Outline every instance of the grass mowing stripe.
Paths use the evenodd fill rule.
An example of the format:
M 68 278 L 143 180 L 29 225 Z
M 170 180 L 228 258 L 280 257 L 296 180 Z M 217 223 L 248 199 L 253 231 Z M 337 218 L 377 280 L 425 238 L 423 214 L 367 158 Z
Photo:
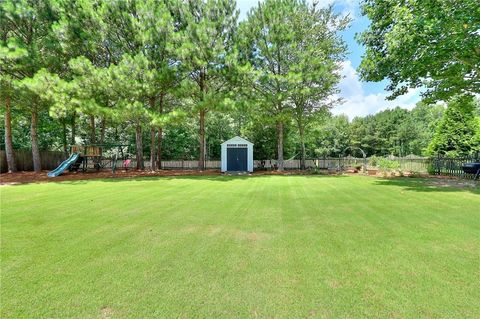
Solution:
M 355 177 L 295 176 L 150 178 L 25 185 L 2 188 L 1 276 L 2 282 L 0 317 L 5 318 L 32 317 L 100 317 L 107 312 L 112 318 L 197 317 L 366 317 L 370 318 L 415 317 L 478 318 L 480 310 L 474 305 L 479 298 L 478 269 L 480 214 L 480 197 L 477 191 L 429 186 L 423 181 L 412 179 L 389 180 Z

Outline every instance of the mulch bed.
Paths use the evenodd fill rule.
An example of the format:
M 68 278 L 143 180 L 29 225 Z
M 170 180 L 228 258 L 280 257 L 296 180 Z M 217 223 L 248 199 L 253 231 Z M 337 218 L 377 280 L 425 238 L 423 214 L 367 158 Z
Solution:
M 67 172 L 55 178 L 50 178 L 47 176 L 48 170 L 38 173 L 27 171 L 12 173 L 6 173 L 0 174 L 0 185 L 9 185 L 30 183 L 43 182 L 55 182 L 96 179 L 117 178 L 151 177 L 172 176 L 219 176 L 223 174 L 217 169 L 203 170 L 205 171 L 195 170 L 161 170 L 153 172 L 146 170 L 130 170 L 126 171 L 120 170 L 113 174 L 110 170 L 87 172 Z M 311 175 L 312 171 L 292 170 L 287 170 L 282 172 L 268 170 L 264 171 L 256 171 L 252 174 L 240 174 L 243 175 Z M 421 178 L 427 178 L 438 181 L 437 184 L 464 184 L 459 178 L 448 176 L 430 176 L 422 173 Z M 344 173 L 344 175 L 358 175 L 358 173 Z M 466 183 L 471 184 L 472 180 Z M 374 177 L 382 177 L 380 176 L 371 176 Z M 392 176 L 390 178 L 397 178 Z M 444 180 L 442 183 L 440 180 Z
M 67 172 L 57 177 L 51 178 L 47 176 L 48 171 L 45 170 L 40 173 L 22 171 L 22 172 L 0 174 L 0 185 L 11 184 L 17 184 L 37 182 L 52 182 L 69 181 L 95 179 L 116 178 L 152 177 L 153 176 L 183 176 L 206 175 L 219 175 L 221 174 L 219 170 L 207 170 L 203 171 L 193 170 L 164 170 L 152 172 L 150 171 L 131 170 L 127 171 L 117 171 L 115 174 L 110 171 L 88 172 Z
M 153 172 L 146 170 L 142 171 L 138 170 L 132 170 L 126 171 L 120 170 L 115 173 L 110 171 L 88 172 L 67 172 L 55 178 L 49 178 L 47 175 L 48 171 L 46 170 L 39 173 L 27 171 L 12 173 L 6 173 L 0 174 L 0 185 L 19 184 L 41 182 L 52 182 L 69 181 L 95 179 L 116 178 L 154 177 L 165 176 L 206 176 L 223 175 L 219 170 L 212 169 L 203 171 L 195 170 L 161 170 Z M 271 171 L 256 171 L 253 175 L 302 175 L 309 174 L 309 171 L 293 170 L 283 171 L 285 172 Z

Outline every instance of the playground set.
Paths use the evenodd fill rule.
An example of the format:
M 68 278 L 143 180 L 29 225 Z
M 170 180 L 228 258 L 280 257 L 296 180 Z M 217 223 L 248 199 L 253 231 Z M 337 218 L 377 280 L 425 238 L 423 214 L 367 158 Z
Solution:
M 114 174 L 116 170 L 118 160 L 121 159 L 123 163 L 123 167 L 126 171 L 129 167 L 131 162 L 129 158 L 128 145 L 115 144 L 115 145 L 97 144 L 95 145 L 82 146 L 76 145 L 72 145 L 71 148 L 70 156 L 55 169 L 51 171 L 46 175 L 49 177 L 56 177 L 67 171 L 65 170 L 79 172 L 77 171 L 87 172 L 90 168 L 99 171 L 102 169 L 111 169 Z

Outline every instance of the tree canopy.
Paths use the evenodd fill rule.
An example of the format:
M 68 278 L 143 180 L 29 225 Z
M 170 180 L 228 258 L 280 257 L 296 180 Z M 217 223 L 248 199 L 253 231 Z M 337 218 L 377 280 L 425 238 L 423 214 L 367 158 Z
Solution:
M 363 13 L 371 20 L 371 26 L 358 37 L 367 50 L 360 67 L 362 79 L 377 81 L 389 78 L 392 97 L 405 93 L 409 88 L 426 87 L 425 96 L 430 99 L 450 101 L 444 117 L 444 107 L 426 100 L 410 111 L 397 108 L 349 120 L 346 115 L 333 116 L 330 109 L 341 102 L 337 97 L 341 67 L 348 51 L 341 33 L 349 26 L 350 18 L 337 14 L 331 6 L 323 7 L 304 0 L 263 0 L 239 23 L 235 0 L 88 0 L 58 1 L 5 0 L 0 2 L 0 88 L 3 143 L 10 172 L 15 170 L 14 148 L 31 149 L 35 171 L 41 170 L 40 150 L 61 150 L 67 155 L 71 144 L 127 144 L 130 148 L 124 156 L 134 158 L 138 169 L 143 169 L 147 159 L 151 170 L 162 168 L 162 159 L 198 159 L 200 169 L 206 168 L 206 161 L 220 158 L 220 142 L 239 134 L 255 143 L 254 155 L 256 159 L 277 159 L 279 171 L 283 169 L 284 158 L 299 158 L 304 168 L 306 158 L 341 155 L 345 150 L 362 148 L 368 155 L 447 154 L 464 154 L 478 149 L 479 119 L 478 100 L 471 102 L 479 87 L 478 6 L 470 0 L 454 5 L 452 1 L 392 1 L 366 0 L 362 2 Z M 464 129 L 463 138 L 450 138 Z
M 388 0 L 364 0 L 361 5 L 363 14 L 371 21 L 367 30 L 358 35 L 358 41 L 367 48 L 359 69 L 362 79 L 372 81 L 390 80 L 387 89 L 392 92 L 391 99 L 403 94 L 412 88 L 426 88 L 424 96 L 432 100 L 447 100 L 451 97 L 460 94 L 480 94 L 480 7 L 477 0 L 464 0 L 460 1 L 442 0 L 425 1 L 421 0 L 406 1 Z
M 474 100 L 470 97 L 458 96 L 451 99 L 445 112 L 436 129 L 435 134 L 428 147 L 428 154 L 435 155 L 462 156 L 475 154 L 480 151 L 480 128 L 478 119 L 475 118 L 475 105 Z

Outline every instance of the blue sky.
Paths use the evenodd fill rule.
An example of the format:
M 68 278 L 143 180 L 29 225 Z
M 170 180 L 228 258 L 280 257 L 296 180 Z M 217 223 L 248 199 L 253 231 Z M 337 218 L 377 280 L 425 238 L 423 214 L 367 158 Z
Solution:
M 343 69 L 342 74 L 344 77 L 339 85 L 341 92 L 339 95 L 346 101 L 332 110 L 332 114 L 345 114 L 351 119 L 356 116 L 362 116 L 375 113 L 388 108 L 393 108 L 397 106 L 408 109 L 412 109 L 420 99 L 419 94 L 420 90 L 411 90 L 406 95 L 399 97 L 393 101 L 388 101 L 384 99 L 390 94 L 383 89 L 386 87 L 387 81 L 377 83 L 360 81 L 356 69 L 360 63 L 364 48 L 357 43 L 354 38 L 356 33 L 360 32 L 366 29 L 369 23 L 367 18 L 361 16 L 358 4 L 360 0 L 318 0 L 319 6 L 326 6 L 332 3 L 336 11 L 342 14 L 349 14 L 353 19 L 351 26 L 342 35 L 348 46 L 349 52 L 347 59 L 343 64 Z M 246 13 L 259 2 L 257 0 L 237 0 L 237 5 L 240 11 L 240 20 L 246 19 Z

